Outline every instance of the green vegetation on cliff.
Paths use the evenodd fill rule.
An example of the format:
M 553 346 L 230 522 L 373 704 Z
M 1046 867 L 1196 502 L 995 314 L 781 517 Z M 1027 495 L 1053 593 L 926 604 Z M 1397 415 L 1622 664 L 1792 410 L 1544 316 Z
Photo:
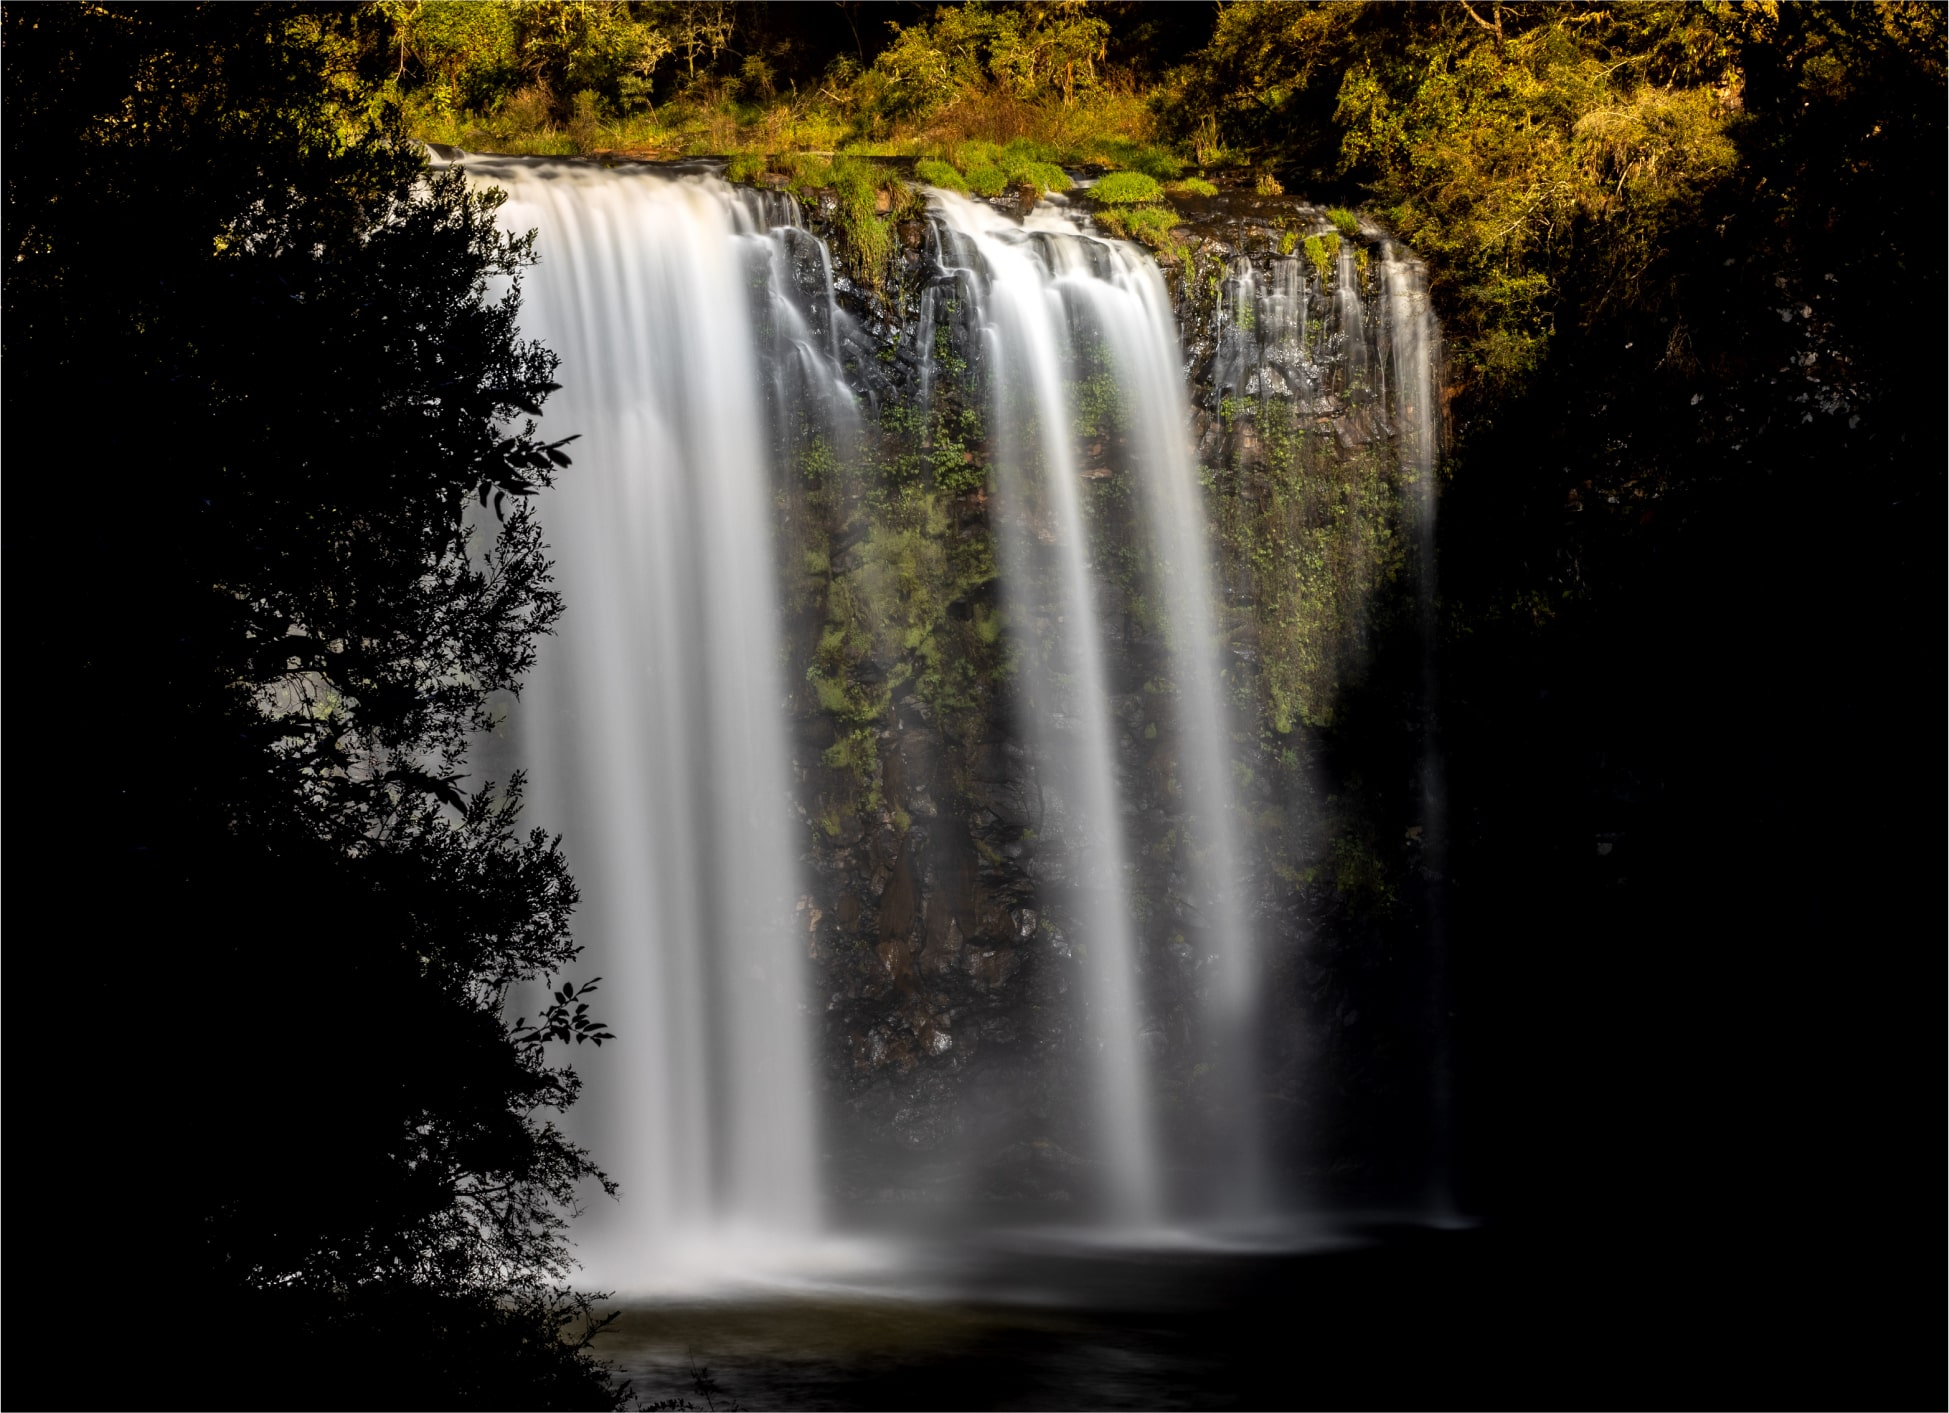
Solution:
M 384 0 L 364 11 L 368 68 L 405 102 L 413 132 L 425 139 L 478 149 L 547 156 L 608 151 L 647 156 L 718 154 L 739 150 L 951 157 L 967 177 L 976 175 L 953 151 L 965 141 L 1033 140 L 1042 150 L 1038 162 L 1096 163 L 1177 175 L 1176 158 L 1152 144 L 1153 117 L 1145 93 L 1149 54 L 1128 52 L 1130 38 L 1155 37 L 1170 26 L 1149 21 L 1126 25 L 1122 45 L 1111 31 L 1107 7 L 1067 3 L 934 5 L 914 20 L 847 15 L 847 22 L 797 6 L 743 6 L 711 0 L 676 3 L 582 3 L 577 0 Z M 1043 189 L 1062 187 L 1044 171 Z M 1019 175 L 997 166 L 1009 184 Z

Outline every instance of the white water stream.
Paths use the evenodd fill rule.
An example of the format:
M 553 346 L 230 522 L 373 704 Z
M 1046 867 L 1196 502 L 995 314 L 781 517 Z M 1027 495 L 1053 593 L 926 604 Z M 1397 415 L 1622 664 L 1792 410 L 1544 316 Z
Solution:
M 506 225 L 538 229 L 545 257 L 525 281 L 523 327 L 561 355 L 560 390 L 549 402 L 550 425 L 579 431 L 574 468 L 545 499 L 544 520 L 569 611 L 541 654 L 514 720 L 521 758 L 531 767 L 530 817 L 561 833 L 584 899 L 576 921 L 585 972 L 603 976 L 597 1008 L 618 1039 L 573 1057 L 588 1087 L 566 1124 L 622 1187 L 627 1200 L 593 1199 L 573 1231 L 591 1282 L 614 1289 L 776 1263 L 816 1236 L 822 1222 L 803 944 L 793 909 L 801 890 L 778 645 L 767 377 L 837 396 L 819 340 L 779 274 L 795 209 L 787 199 L 734 190 L 712 177 L 630 178 L 590 167 L 471 160 L 473 173 L 507 190 Z M 758 329 L 775 329 L 776 351 L 761 346 Z
M 938 191 L 931 196 L 947 260 L 962 269 L 989 339 L 989 382 L 995 432 L 1036 428 L 1036 446 L 1005 442 L 999 458 L 1002 542 L 1019 616 L 1047 612 L 1031 595 L 1039 559 L 1057 560 L 1055 619 L 1042 633 L 1045 652 L 1030 654 L 1027 725 L 1040 759 L 1061 781 L 1085 864 L 1094 1108 L 1117 1166 L 1115 1211 L 1139 1224 L 1183 1215 L 1254 1217 L 1265 1199 L 1265 1183 L 1253 1061 L 1261 980 L 1235 829 L 1230 753 L 1233 724 L 1222 693 L 1209 518 L 1192 456 L 1183 358 L 1169 296 L 1156 265 L 1133 246 L 1084 234 L 1065 214 L 1044 207 L 1020 224 L 968 198 Z M 1207 1191 L 1167 1191 L 1151 1076 L 1140 1034 L 1145 1022 L 1123 813 L 1130 807 L 1118 786 L 1118 736 L 1103 660 L 1116 646 L 1108 641 L 1092 557 L 1111 548 L 1084 515 L 1072 389 L 1093 366 L 1108 371 L 1125 452 L 1117 471 L 1137 482 L 1146 592 L 1160 608 L 1176 717 L 1177 765 L 1202 981 L 1201 1049 L 1232 1103 L 1208 1125 Z

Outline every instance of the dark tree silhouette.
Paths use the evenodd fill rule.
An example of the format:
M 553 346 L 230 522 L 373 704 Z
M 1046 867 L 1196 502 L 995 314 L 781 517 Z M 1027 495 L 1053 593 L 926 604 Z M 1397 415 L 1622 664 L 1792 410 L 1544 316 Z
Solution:
M 77 1272 L 130 1356 L 115 1370 L 74 1370 L 57 1352 L 11 1362 L 9 1396 L 39 1403 L 604 1406 L 605 1376 L 556 1329 L 585 1312 L 549 1284 L 566 1266 L 559 1212 L 601 1177 L 545 1117 L 573 1101 L 578 1081 L 548 1046 L 605 1036 L 570 992 L 533 1024 L 503 1014 L 510 989 L 569 965 L 574 888 L 553 840 L 516 831 L 519 779 L 494 787 L 461 775 L 467 737 L 487 724 L 490 693 L 514 689 L 559 607 L 529 499 L 568 459 L 536 426 L 556 360 L 517 334 L 518 278 L 532 248 L 495 227 L 495 201 L 426 159 L 355 81 L 356 11 L 280 6 L 9 5 L 4 11 L 6 570 L 12 650 L 12 865 L 8 1029 L 31 1063 L 9 1075 L 10 1134 L 33 1134 L 38 1176 L 9 1186 L 10 1272 Z

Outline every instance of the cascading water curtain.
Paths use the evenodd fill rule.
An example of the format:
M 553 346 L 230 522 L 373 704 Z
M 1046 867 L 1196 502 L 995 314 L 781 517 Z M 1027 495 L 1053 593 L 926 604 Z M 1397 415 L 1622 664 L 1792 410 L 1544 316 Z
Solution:
M 1138 947 L 1116 755 L 1117 727 L 1110 710 L 1103 630 L 1088 526 L 1084 517 L 1069 392 L 1073 356 L 1064 301 L 1051 289 L 1050 246 L 1022 240 L 1020 229 L 986 208 L 941 194 L 950 260 L 966 269 L 983 342 L 981 362 L 988 385 L 1004 583 L 1019 621 L 1038 624 L 1023 664 L 1027 723 L 1042 773 L 1048 828 L 1058 829 L 1072 862 L 1073 915 L 1087 918 L 1086 1013 L 1094 1142 L 1108 1211 L 1115 1222 L 1142 1226 L 1161 1218 L 1164 1200 L 1148 1060 L 1141 1038 Z
M 594 1197 L 573 1231 L 590 1280 L 622 1291 L 771 1263 L 820 1229 L 821 1201 L 803 951 L 793 909 L 800 892 L 772 541 L 772 436 L 765 397 L 839 413 L 846 399 L 822 348 L 829 338 L 783 273 L 797 232 L 790 198 L 732 189 L 716 179 L 470 158 L 472 174 L 507 190 L 506 225 L 539 231 L 544 259 L 525 284 L 524 330 L 560 353 L 562 388 L 548 406 L 550 427 L 579 433 L 574 466 L 544 500 L 543 516 L 567 610 L 557 635 L 546 643 L 512 721 L 536 822 L 560 832 L 583 897 L 577 923 L 587 971 L 604 977 L 597 1008 L 618 1038 L 599 1052 L 574 1056 L 589 1083 L 568 1124 L 624 1190 L 621 1203 Z
M 837 356 L 842 340 L 829 251 L 801 225 L 791 197 L 729 187 L 714 177 L 469 158 L 474 175 L 509 192 L 504 221 L 540 232 L 544 260 L 527 282 L 524 326 L 564 360 L 549 427 L 579 433 L 575 463 L 541 508 L 569 610 L 510 720 L 536 823 L 561 831 L 584 898 L 578 924 L 616 1042 L 576 1059 L 590 1082 L 570 1125 L 625 1190 L 621 1204 L 595 1199 L 574 1232 L 593 1281 L 623 1291 L 770 1266 L 819 1237 L 823 1221 L 797 840 L 774 541 L 778 486 L 805 447 L 848 462 L 863 430 Z M 1039 884 L 1073 933 L 1084 1088 L 1080 1109 L 1105 1223 L 1131 1233 L 1187 1221 L 1250 1224 L 1278 1208 L 1262 1104 L 1265 976 L 1249 900 L 1257 887 L 1243 843 L 1209 510 L 1191 445 L 1183 352 L 1161 272 L 1134 246 L 1089 235 L 1049 206 L 1019 222 L 964 197 L 934 192 L 929 247 L 941 274 L 919 300 L 919 398 L 933 396 L 935 336 L 966 347 L 985 394 L 1003 598 L 1021 646 L 1016 692 L 1045 807 Z M 1380 306 L 1364 309 L 1354 259 L 1344 247 L 1314 330 L 1304 267 L 1284 258 L 1263 279 L 1243 260 L 1230 277 L 1217 371 L 1229 397 L 1264 396 L 1271 374 L 1302 403 L 1320 391 L 1329 356 L 1347 387 L 1387 405 L 1410 495 L 1432 687 L 1435 331 L 1418 265 L 1383 249 Z M 1136 745 L 1117 716 L 1134 652 L 1167 722 L 1174 867 L 1167 886 L 1138 874 L 1132 850 Z M 1197 1112 L 1165 1114 L 1164 1059 L 1202 1077 Z M 1440 761 L 1431 717 L 1423 773 L 1430 839 L 1440 842 Z M 1114 467 L 1078 441 L 1083 398 L 1116 446 Z M 1172 981 L 1155 958 L 1189 956 Z
M 1060 214 L 1038 213 L 1020 226 L 981 204 L 940 191 L 932 195 L 939 257 L 975 304 L 994 426 L 1001 540 L 1009 597 L 1019 621 L 1036 625 L 1024 667 L 1026 724 L 1077 869 L 1072 911 L 1086 929 L 1086 1024 L 1096 1136 L 1112 1219 L 1139 1225 L 1192 1216 L 1259 1216 L 1268 1200 L 1256 1060 L 1260 985 L 1258 952 L 1244 903 L 1249 887 L 1237 841 L 1229 748 L 1233 727 L 1222 691 L 1209 522 L 1190 449 L 1182 357 L 1167 292 L 1153 262 L 1132 247 L 1084 235 Z M 1175 696 L 1188 878 L 1184 899 L 1200 962 L 1199 1052 L 1226 1100 L 1202 1117 L 1197 1170 L 1170 1180 L 1147 1035 L 1143 954 L 1125 826 L 1127 812 L 1106 659 L 1111 653 L 1098 557 L 1111 549 L 1085 512 L 1071 390 L 1088 368 L 1107 380 L 1137 494 L 1137 530 L 1151 598 L 1162 606 L 1169 692 Z

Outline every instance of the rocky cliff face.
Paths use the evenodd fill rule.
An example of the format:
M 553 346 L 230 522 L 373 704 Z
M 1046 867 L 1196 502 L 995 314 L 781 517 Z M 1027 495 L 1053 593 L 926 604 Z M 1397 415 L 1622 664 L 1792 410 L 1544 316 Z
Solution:
M 899 245 L 886 269 L 856 269 L 836 228 L 836 203 L 809 200 L 804 220 L 834 251 L 828 328 L 863 416 L 857 431 L 810 430 L 780 407 L 796 478 L 778 492 L 802 813 L 811 886 L 798 911 L 824 1003 L 824 1071 L 845 1198 L 1066 1201 L 1093 1190 L 1075 1007 L 1090 927 L 1065 902 L 1072 860 L 1042 829 L 1046 802 L 1011 690 L 1011 657 L 1035 623 L 1009 621 L 997 601 L 994 503 L 986 482 L 990 413 L 979 392 L 981 342 L 918 212 L 897 223 Z M 1311 1171 L 1362 1160 L 1329 1092 L 1402 1081 L 1401 1056 L 1343 1043 L 1360 1023 L 1359 966 L 1335 965 L 1337 951 L 1383 952 L 1420 831 L 1392 790 L 1345 777 L 1331 739 L 1343 694 L 1363 690 L 1376 639 L 1403 617 L 1403 496 L 1379 308 L 1381 233 L 1339 228 L 1305 202 L 1235 193 L 1181 202 L 1182 222 L 1159 255 L 1180 322 L 1196 447 L 1219 551 L 1236 732 L 1229 748 L 1255 880 L 1249 904 L 1268 959 L 1263 1101 L 1287 1140 L 1281 1161 Z M 1217 1090 L 1189 1039 L 1201 965 L 1187 941 L 1177 739 L 1158 617 L 1136 590 L 1127 555 L 1097 556 L 1108 585 L 1126 823 L 1138 871 L 1149 1046 L 1178 1155 L 1193 1162 L 1204 1127 L 1239 1098 Z M 1078 386 L 1073 395 L 1090 515 L 1111 544 L 1127 543 L 1132 488 L 1113 386 Z M 809 295 L 824 296 L 825 262 L 808 241 L 795 275 Z

